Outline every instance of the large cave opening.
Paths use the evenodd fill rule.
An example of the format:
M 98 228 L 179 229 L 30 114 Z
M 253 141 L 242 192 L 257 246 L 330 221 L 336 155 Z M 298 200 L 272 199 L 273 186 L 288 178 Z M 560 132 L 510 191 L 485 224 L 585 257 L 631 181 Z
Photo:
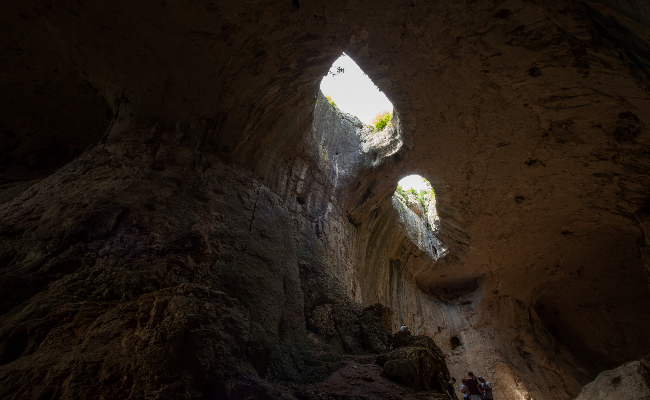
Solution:
M 330 103 L 341 110 L 354 116 L 367 125 L 372 125 L 376 131 L 380 131 L 388 124 L 393 113 L 393 105 L 387 97 L 374 83 L 370 78 L 354 61 L 351 57 L 343 53 L 333 64 L 328 73 L 321 81 L 320 88 Z

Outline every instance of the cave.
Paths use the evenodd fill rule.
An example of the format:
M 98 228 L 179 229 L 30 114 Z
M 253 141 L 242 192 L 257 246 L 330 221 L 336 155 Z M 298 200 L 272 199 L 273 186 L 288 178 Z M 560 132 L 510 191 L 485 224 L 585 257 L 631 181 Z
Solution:
M 179 0 L 96 3 L 9 0 L 3 3 L 0 120 L 0 398 L 15 399 L 122 398 L 248 399 L 385 398 L 373 391 L 389 376 L 403 399 L 440 391 L 451 376 L 459 380 L 470 371 L 487 378 L 499 399 L 612 399 L 650 397 L 650 281 L 650 6 L 640 0 L 384 1 L 361 0 L 224 2 Z M 395 106 L 390 126 L 376 132 L 354 117 L 331 106 L 318 86 L 342 52 L 352 58 Z M 395 194 L 399 179 L 414 172 L 428 179 L 435 194 L 435 221 Z M 405 355 L 433 360 L 416 374 L 402 374 Z M 325 385 L 334 375 L 351 377 L 338 389 Z M 396 349 L 386 350 L 386 330 L 395 332 Z

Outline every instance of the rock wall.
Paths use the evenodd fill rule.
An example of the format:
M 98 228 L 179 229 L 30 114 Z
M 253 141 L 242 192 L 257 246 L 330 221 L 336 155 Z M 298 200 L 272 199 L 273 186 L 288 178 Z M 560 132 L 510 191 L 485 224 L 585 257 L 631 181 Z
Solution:
M 7 2 L 0 17 L 4 32 L 0 101 L 1 168 L 0 241 L 0 380 L 4 398 L 188 396 L 194 398 L 235 392 L 232 373 L 268 386 L 277 381 L 306 382 L 327 374 L 329 361 L 317 358 L 305 332 L 315 307 L 354 300 L 366 306 L 379 301 L 393 310 L 393 324 L 407 323 L 417 333 L 429 334 L 448 357 L 449 370 L 458 377 L 468 368 L 487 376 L 502 398 L 572 398 L 597 374 L 647 354 L 650 301 L 647 278 L 648 138 L 648 15 L 639 2 L 569 1 L 374 2 L 372 6 L 355 0 L 327 2 L 196 2 L 168 1 L 89 3 Z M 354 118 L 335 112 L 318 93 L 318 82 L 342 51 L 351 56 L 395 104 L 394 128 L 369 136 Z M 434 254 L 391 201 L 398 179 L 414 172 L 433 182 L 440 224 L 435 236 L 449 253 L 434 263 Z

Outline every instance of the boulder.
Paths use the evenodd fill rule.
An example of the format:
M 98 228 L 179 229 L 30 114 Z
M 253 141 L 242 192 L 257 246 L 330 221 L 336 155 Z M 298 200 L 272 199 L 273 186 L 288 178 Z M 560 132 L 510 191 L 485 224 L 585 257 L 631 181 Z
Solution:
M 580 394 L 575 400 L 618 400 L 622 399 L 631 400 L 645 400 L 650 399 L 650 377 L 646 368 L 641 361 L 634 361 L 625 364 L 617 368 L 600 373 L 595 380 L 584 386 Z
M 310 322 L 311 330 L 316 333 L 322 335 L 327 338 L 331 338 L 337 335 L 336 327 L 334 321 L 332 312 L 334 305 L 330 304 L 324 304 L 314 308 L 312 312 Z
M 432 377 L 434 381 L 430 381 L 431 388 L 443 392 L 446 384 L 450 378 L 450 374 L 447 367 L 445 357 L 441 349 L 438 347 L 433 339 L 424 335 L 412 335 L 410 331 L 406 330 L 404 331 L 398 331 L 394 336 L 394 342 L 393 347 L 397 350 L 412 348 L 423 348 L 427 350 L 431 357 L 430 361 L 434 365 L 430 368 L 434 371 Z M 420 372 L 424 374 L 418 381 L 429 379 L 426 368 L 420 368 Z M 385 357 L 378 362 L 387 362 L 389 358 Z M 403 352 L 394 352 L 389 353 L 392 357 L 393 353 L 399 355 Z M 402 378 L 396 378 L 395 380 L 406 383 Z M 387 376 L 393 380 L 391 376 L 387 371 Z M 386 367 L 384 363 L 384 369 L 386 372 Z
M 406 330 L 402 331 L 401 330 L 394 333 L 394 342 L 393 347 L 396 348 L 407 346 L 409 346 L 413 341 L 413 337 L 410 331 Z
M 390 352 L 380 357 L 380 363 L 383 363 L 384 373 L 388 378 L 397 382 L 402 383 L 416 390 L 427 390 L 436 389 L 440 390 L 437 380 L 437 376 L 441 372 L 439 364 L 432 353 L 427 348 L 412 346 L 405 346 Z

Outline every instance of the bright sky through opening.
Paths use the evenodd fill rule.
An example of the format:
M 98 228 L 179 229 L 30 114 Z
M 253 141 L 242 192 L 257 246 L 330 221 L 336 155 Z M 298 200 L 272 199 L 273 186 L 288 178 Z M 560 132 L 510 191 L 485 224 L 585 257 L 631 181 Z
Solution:
M 370 78 L 366 75 L 362 71 L 351 58 L 344 54 L 338 59 L 337 59 L 330 70 L 335 72 L 338 67 L 342 67 L 345 71 L 335 76 L 329 74 L 323 78 L 320 88 L 323 93 L 330 96 L 340 110 L 355 116 L 360 119 L 363 123 L 368 124 L 379 112 L 384 111 L 393 112 L 393 108 L 392 104 L 386 97 L 374 84 Z
M 419 191 L 423 190 L 427 190 L 430 188 L 420 175 L 410 175 L 401 179 L 397 184 L 403 188 L 401 189 L 407 190 L 413 188 Z

